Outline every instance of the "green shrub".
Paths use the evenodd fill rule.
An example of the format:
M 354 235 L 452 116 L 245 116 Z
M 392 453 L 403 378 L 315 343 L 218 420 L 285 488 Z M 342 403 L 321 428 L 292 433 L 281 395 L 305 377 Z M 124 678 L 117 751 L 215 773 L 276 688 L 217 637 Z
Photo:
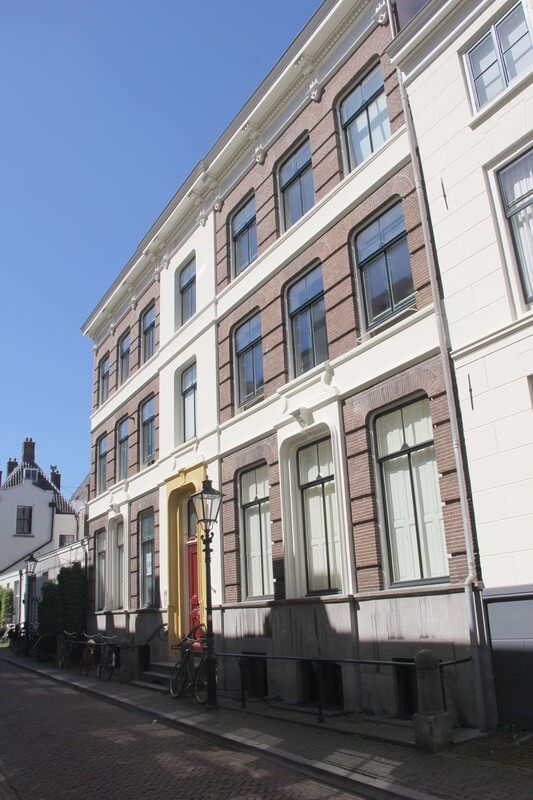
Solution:
M 13 590 L 6 587 L 0 587 L 0 622 L 4 620 L 10 623 L 13 621 Z
M 53 581 L 47 581 L 42 585 L 41 595 L 38 604 L 38 619 L 39 633 L 44 636 L 49 635 L 55 635 L 61 631 L 60 604 L 60 592 L 58 584 Z
M 78 562 L 68 567 L 61 568 L 57 581 L 59 592 L 59 607 L 60 629 L 80 633 L 86 628 L 87 604 L 87 584 L 85 572 Z

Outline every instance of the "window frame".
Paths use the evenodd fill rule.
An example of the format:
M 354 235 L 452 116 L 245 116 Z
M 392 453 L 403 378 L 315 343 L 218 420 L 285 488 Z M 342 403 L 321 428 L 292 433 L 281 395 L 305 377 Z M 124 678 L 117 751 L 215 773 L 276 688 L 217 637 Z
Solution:
M 235 393 L 238 408 L 246 408 L 257 401 L 264 396 L 264 356 L 262 346 L 262 319 L 260 310 L 257 310 L 239 322 L 234 329 L 232 335 L 234 359 Z M 253 382 L 254 390 L 251 395 L 242 398 L 241 389 L 241 358 L 245 356 L 248 352 L 252 352 L 252 362 L 254 378 Z M 259 335 L 245 345 L 239 348 L 237 341 L 239 332 L 258 316 L 259 319 Z M 261 381 L 260 386 L 256 378 L 256 365 L 255 356 L 257 348 L 260 353 L 261 361 Z
M 155 302 L 151 302 L 142 313 L 140 319 L 141 353 L 141 363 L 144 364 L 156 353 L 155 334 L 156 313 Z M 153 314 L 153 320 L 146 324 L 147 319 L 152 312 Z M 151 343 L 148 348 L 147 342 Z
M 383 72 L 380 61 L 368 65 L 364 72 L 359 73 L 359 77 L 345 89 L 336 105 L 337 111 L 337 117 L 342 143 L 341 151 L 343 156 L 344 174 L 348 175 L 364 163 L 388 141 L 392 134 L 390 128 L 390 119 L 384 83 Z M 369 133 L 369 139 L 372 145 L 371 153 L 359 162 L 352 164 L 350 143 L 348 137 L 348 129 L 363 112 L 366 112 L 367 125 Z M 343 105 L 357 88 L 361 87 L 366 78 L 376 69 L 380 70 L 382 80 L 381 87 L 377 90 L 343 123 L 342 110 Z M 373 146 L 371 131 L 368 118 L 368 107 L 382 94 L 384 95 L 389 127 L 388 135 L 382 143 L 376 147 Z
M 139 608 L 147 608 L 155 606 L 155 571 L 154 567 L 155 555 L 155 517 L 153 507 L 142 511 L 138 514 L 139 560 Z M 146 520 L 151 520 L 151 536 L 143 541 L 143 526 Z M 150 574 L 147 574 L 147 560 L 145 556 L 150 555 Z M 150 581 L 148 593 L 145 591 L 148 585 L 147 580 Z
M 403 207 L 403 198 L 397 196 L 395 200 L 362 222 L 352 235 L 352 243 L 351 247 L 356 285 L 356 298 L 362 330 L 370 332 L 377 330 L 386 325 L 408 308 L 416 307 L 416 290 L 414 285 L 411 258 L 411 254 L 409 250 L 408 233 L 405 224 L 405 217 Z M 368 266 L 386 252 L 399 244 L 403 240 L 405 240 L 411 276 L 412 292 L 394 306 L 393 300 L 392 285 L 388 260 L 386 260 L 387 282 L 391 309 L 387 314 L 383 313 L 369 323 L 368 303 L 365 288 L 365 278 L 361 269 Z M 397 235 L 359 262 L 357 251 L 357 238 L 391 210 L 400 206 L 403 223 L 403 232 Z
M 513 78 L 509 78 L 499 37 L 497 33 L 497 27 L 511 14 L 518 8 L 522 9 L 527 30 L 530 38 L 530 42 L 533 48 L 533 32 L 526 4 L 519 0 L 507 8 L 504 13 L 495 17 L 487 27 L 483 28 L 484 33 L 473 41 L 463 53 L 463 58 L 468 79 L 469 90 L 473 103 L 473 107 L 476 112 L 480 111 L 494 102 L 514 83 L 529 72 L 533 72 L 533 64 L 518 74 Z M 499 72 L 499 76 L 503 84 L 502 88 L 490 99 L 481 103 L 478 96 L 470 55 L 477 46 L 490 36 L 493 45 Z
M 117 344 L 117 375 L 118 385 L 122 385 L 130 377 L 130 364 L 131 342 L 131 332 L 129 328 L 120 337 Z M 127 342 L 127 349 L 124 349 L 123 345 L 126 340 Z M 123 366 L 126 362 L 126 368 Z
M 318 262 L 307 269 L 288 285 L 285 292 L 285 301 L 286 315 L 290 348 L 290 370 L 293 378 L 298 378 L 329 359 L 329 348 L 327 324 L 327 316 L 325 304 L 325 293 L 323 279 L 322 263 Z M 297 370 L 296 339 L 294 332 L 294 320 L 307 311 L 310 315 L 311 329 L 313 348 L 313 364 L 306 369 Z M 290 293 L 297 285 L 313 273 L 316 269 L 320 269 L 320 274 L 322 286 L 322 291 L 313 295 L 291 312 L 290 307 Z M 321 303 L 323 308 L 323 321 L 325 333 L 325 357 L 319 360 L 316 352 L 315 343 L 316 336 L 315 331 L 316 326 L 312 313 L 312 309 Z
M 423 400 L 427 400 L 430 426 L 433 426 L 429 402 L 429 398 L 422 393 L 408 398 L 404 398 L 375 412 L 369 422 L 372 441 L 372 454 L 377 487 L 376 498 L 378 509 L 378 517 L 383 534 L 382 539 L 386 556 L 385 572 L 388 576 L 388 582 L 391 587 L 399 587 L 440 584 L 450 582 L 449 574 L 433 577 L 424 577 L 401 580 L 395 579 L 393 566 L 392 545 L 387 506 L 387 495 L 385 489 L 383 463 L 407 454 L 409 458 L 409 477 L 415 518 L 418 564 L 422 575 L 423 571 L 421 562 L 418 514 L 418 508 L 416 504 L 416 494 L 413 487 L 413 476 L 410 457 L 411 453 L 418 452 L 431 447 L 435 450 L 435 439 L 427 440 L 420 444 L 395 451 L 384 456 L 379 455 L 377 428 L 378 420 L 390 414 L 402 410 Z M 443 545 L 447 555 L 446 534 L 443 521 Z M 437 472 L 437 490 L 440 497 L 440 486 Z M 435 452 L 435 467 L 437 463 Z
M 229 220 L 229 237 L 231 244 L 231 261 L 234 277 L 236 277 L 246 270 L 250 265 L 258 256 L 257 229 L 257 211 L 255 199 L 255 192 L 244 200 L 231 214 Z M 246 233 L 247 240 L 248 261 L 239 267 L 237 263 L 237 243 Z M 254 207 L 254 215 L 241 225 L 237 231 L 234 230 L 235 221 L 239 214 L 245 210 L 253 201 Z M 255 253 L 250 244 L 250 230 L 253 228 L 255 232 Z
M 33 535 L 32 526 L 33 528 L 33 506 L 29 505 L 17 505 L 15 535 L 20 536 L 29 536 Z
M 187 322 L 196 314 L 196 256 L 194 253 L 177 271 L 176 275 L 177 281 L 177 296 L 178 302 L 177 327 L 183 326 Z M 187 279 L 185 283 L 182 283 L 182 277 L 193 265 L 193 271 L 191 276 Z M 186 306 L 186 300 L 192 297 L 189 310 Z
M 148 466 L 154 463 L 156 459 L 155 424 L 156 413 L 155 402 L 155 396 L 153 393 L 141 403 L 139 409 L 139 424 L 140 435 L 139 439 L 140 453 L 140 460 L 141 468 Z M 150 436 L 152 443 L 152 450 L 147 452 L 146 433 L 149 429 L 151 433 Z M 146 407 L 152 403 L 153 405 L 153 413 L 145 419 L 144 414 Z
M 113 583 L 112 600 L 112 605 L 114 610 L 119 610 L 124 609 L 125 605 L 124 599 L 125 577 L 124 559 L 125 551 L 125 527 L 123 519 L 119 519 L 113 526 L 112 545 L 113 549 L 112 554 L 112 579 Z M 121 543 L 119 543 L 119 531 L 121 531 Z
M 186 442 L 196 438 L 197 434 L 197 363 L 195 359 L 181 370 L 179 377 L 180 385 L 180 410 L 181 432 L 181 438 L 182 442 Z M 187 399 L 192 393 L 193 397 L 193 407 L 194 411 L 193 428 L 193 433 L 188 436 L 188 430 Z M 194 367 L 194 381 L 188 386 L 184 387 L 185 377 Z
M 248 600 L 253 599 L 274 597 L 274 585 L 270 511 L 270 486 L 268 478 L 268 465 L 264 460 L 238 472 L 237 477 L 237 490 L 239 513 L 241 570 L 243 578 L 243 599 Z M 250 583 L 248 567 L 246 516 L 245 512 L 254 506 L 258 506 L 261 532 L 261 580 L 263 592 L 259 594 L 251 594 L 249 589 Z M 243 503 L 243 497 L 242 480 L 245 475 L 263 468 L 266 470 L 266 480 L 268 487 L 268 494 L 260 498 L 256 497 L 253 501 Z M 270 557 L 270 570 L 272 578 L 272 591 L 266 593 L 265 562 Z M 261 527 L 261 510 L 264 505 L 268 505 L 268 526 L 264 533 Z
M 95 611 L 100 612 L 105 610 L 106 606 L 107 561 L 106 556 L 107 548 L 106 533 L 106 529 L 101 529 L 95 532 L 95 570 L 96 574 L 95 579 Z
M 332 481 L 336 497 L 338 496 L 337 483 L 336 479 L 332 435 L 328 434 L 301 444 L 296 448 L 294 456 L 295 462 L 296 488 L 299 495 L 299 508 L 301 528 L 300 534 L 302 549 L 302 556 L 304 567 L 306 596 L 319 596 L 337 594 L 342 593 L 343 579 L 341 521 L 337 512 L 335 521 L 339 526 L 339 580 L 340 586 L 336 587 L 331 586 L 330 547 L 334 549 L 334 541 L 330 543 L 327 525 L 327 513 L 325 509 L 324 486 Z M 328 588 L 312 590 L 310 588 L 307 546 L 305 502 L 304 494 L 307 489 L 320 485 L 322 489 L 322 502 L 324 517 L 323 517 L 326 527 L 326 551 L 328 571 Z M 303 450 L 318 446 L 325 441 L 330 441 L 332 467 L 333 471 L 331 476 L 321 477 L 316 480 L 305 483 L 301 482 L 299 457 Z
M 314 184 L 314 179 L 311 143 L 309 134 L 296 143 L 287 154 L 284 155 L 276 170 L 277 185 L 279 201 L 280 217 L 282 232 L 286 232 L 298 222 L 316 203 Z M 295 219 L 288 223 L 285 204 L 286 191 L 298 181 L 300 188 L 300 196 L 302 209 L 302 213 Z M 309 148 L 309 157 L 305 163 L 294 172 L 289 179 L 282 183 L 281 173 L 284 167 L 299 151 L 303 149 L 307 144 Z M 313 193 L 313 202 L 309 207 L 304 210 L 303 194 L 301 188 L 301 179 L 309 170 L 311 174 L 311 182 Z
M 124 417 L 118 421 L 116 428 L 116 481 L 119 482 L 127 479 L 128 475 L 129 467 L 129 417 Z M 126 432 L 125 437 L 121 432 L 121 428 L 124 424 L 126 427 Z
M 102 404 L 108 399 L 109 395 L 110 361 L 110 355 L 108 351 L 100 360 L 98 367 L 98 405 Z
M 524 195 L 520 201 L 515 203 L 518 207 L 511 213 L 505 199 L 506 192 L 503 183 L 502 174 L 528 155 L 533 160 L 533 144 L 529 142 L 529 146 L 517 153 L 514 153 L 512 158 L 507 160 L 504 164 L 500 165 L 495 172 L 495 177 L 502 215 L 505 222 L 505 230 L 507 234 L 521 293 L 520 299 L 527 309 L 533 302 L 533 262 L 529 268 L 531 279 L 531 291 L 528 295 L 525 273 L 527 265 L 523 266 L 517 243 L 512 218 L 528 207 L 533 205 L 533 191 L 528 195 Z M 530 202 L 526 202 L 525 198 L 531 197 Z
M 108 452 L 107 433 L 100 435 L 96 441 L 96 494 L 99 495 L 104 493 L 107 489 L 107 460 Z M 102 450 L 102 445 L 105 445 L 105 450 Z

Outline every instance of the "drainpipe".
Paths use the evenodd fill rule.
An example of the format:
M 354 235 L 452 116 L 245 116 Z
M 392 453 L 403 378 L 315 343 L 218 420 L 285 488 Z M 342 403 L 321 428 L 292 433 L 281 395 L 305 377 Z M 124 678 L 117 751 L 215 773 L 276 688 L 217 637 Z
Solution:
M 455 389 L 451 365 L 450 349 L 447 325 L 443 313 L 437 273 L 437 261 L 432 234 L 429 211 L 426 200 L 419 150 L 409 100 L 398 68 L 399 83 L 413 165 L 416 192 L 421 214 L 421 220 L 426 248 L 430 282 L 432 291 L 445 386 L 449 406 L 452 441 L 458 483 L 462 523 L 464 528 L 468 572 L 464 584 L 464 588 L 474 673 L 476 702 L 479 728 L 483 730 L 487 729 L 487 717 L 483 689 L 483 674 L 480 656 L 480 640 L 474 588 L 476 581 L 476 570 L 474 550 L 474 540 L 470 514 L 470 507 L 460 435 Z

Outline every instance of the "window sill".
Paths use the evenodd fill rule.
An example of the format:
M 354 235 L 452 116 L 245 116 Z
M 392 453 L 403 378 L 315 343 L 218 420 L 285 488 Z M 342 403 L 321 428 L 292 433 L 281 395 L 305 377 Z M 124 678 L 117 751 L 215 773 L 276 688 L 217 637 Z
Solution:
M 530 83 L 533 76 L 533 69 L 529 69 L 505 89 L 495 98 L 477 111 L 468 124 L 471 129 L 475 129 L 494 113 L 518 94 L 524 87 Z
M 244 412 L 263 401 L 265 399 L 263 393 L 257 395 L 248 401 L 239 405 L 236 409 L 236 414 Z
M 413 297 L 409 304 L 390 315 L 382 321 L 365 329 L 359 338 L 360 343 L 367 341 L 377 334 L 387 329 L 393 325 L 418 311 Z
M 14 536 L 14 537 L 26 539 L 31 538 L 35 538 L 35 534 L 31 533 L 28 534 L 16 533 L 12 535 Z

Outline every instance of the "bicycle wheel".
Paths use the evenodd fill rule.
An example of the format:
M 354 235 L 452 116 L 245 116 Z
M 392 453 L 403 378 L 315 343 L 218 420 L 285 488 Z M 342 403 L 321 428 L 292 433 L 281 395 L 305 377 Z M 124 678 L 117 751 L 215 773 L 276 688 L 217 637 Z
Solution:
M 188 661 L 180 661 L 175 667 L 171 675 L 169 685 L 169 690 L 172 697 L 177 698 L 183 693 L 188 683 Z
M 208 693 L 207 688 L 207 666 L 205 657 L 203 657 L 197 669 L 194 681 L 194 694 L 198 703 L 203 704 L 207 702 Z
M 109 648 L 105 656 L 102 670 L 105 680 L 110 681 L 114 673 L 115 668 L 116 658 L 115 652 L 113 648 Z

